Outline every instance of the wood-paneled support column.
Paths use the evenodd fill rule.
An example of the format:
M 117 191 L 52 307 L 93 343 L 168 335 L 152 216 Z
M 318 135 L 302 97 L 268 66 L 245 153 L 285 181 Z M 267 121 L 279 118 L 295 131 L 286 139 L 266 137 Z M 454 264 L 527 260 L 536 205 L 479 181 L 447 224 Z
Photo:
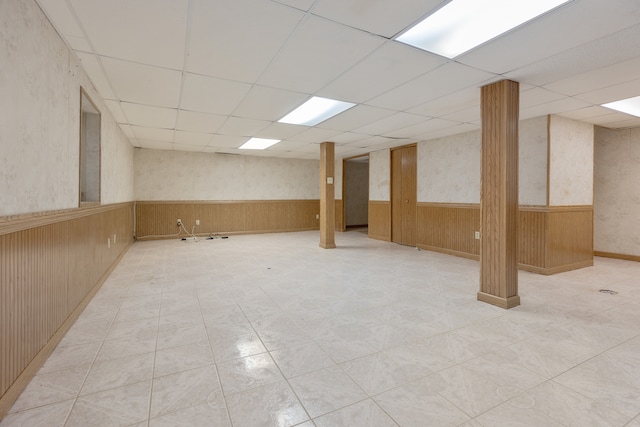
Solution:
M 481 216 L 480 289 L 477 295 L 478 300 L 507 309 L 521 304 L 518 294 L 517 243 L 518 188 L 518 131 L 519 109 L 519 83 L 508 80 L 503 80 L 481 88 L 481 109 L 482 131 L 481 154 Z
M 334 170 L 335 166 L 334 161 L 334 157 L 335 147 L 333 142 L 323 142 L 320 146 L 320 247 L 325 248 L 335 248 L 335 207 Z

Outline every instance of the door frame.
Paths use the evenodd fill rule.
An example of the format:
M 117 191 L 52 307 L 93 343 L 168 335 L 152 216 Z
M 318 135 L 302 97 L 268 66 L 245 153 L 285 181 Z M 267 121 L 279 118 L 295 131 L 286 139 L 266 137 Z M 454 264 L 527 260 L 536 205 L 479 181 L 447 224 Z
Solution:
M 370 159 L 370 153 L 369 153 L 359 155 L 343 158 L 342 167 L 342 196 L 341 213 L 340 211 L 341 219 L 341 228 L 339 231 L 345 232 L 347 228 L 346 221 L 346 203 L 347 197 L 346 193 L 347 179 L 346 168 L 347 170 L 347 161 L 360 158 L 366 157 Z M 368 182 L 370 179 L 370 166 L 368 169 Z
M 393 213 L 394 209 L 394 190 L 393 179 L 394 174 L 393 155 L 392 151 L 395 151 L 407 148 L 416 148 L 416 194 L 414 195 L 416 198 L 416 205 L 417 203 L 417 167 L 418 163 L 417 148 L 418 143 L 413 143 L 395 147 L 390 149 L 390 154 L 389 158 L 390 166 L 390 206 L 389 225 L 390 241 L 394 243 L 393 230 L 393 225 L 394 217 Z M 416 213 L 415 224 L 417 228 L 417 208 Z M 416 246 L 417 244 L 417 233 L 416 235 Z

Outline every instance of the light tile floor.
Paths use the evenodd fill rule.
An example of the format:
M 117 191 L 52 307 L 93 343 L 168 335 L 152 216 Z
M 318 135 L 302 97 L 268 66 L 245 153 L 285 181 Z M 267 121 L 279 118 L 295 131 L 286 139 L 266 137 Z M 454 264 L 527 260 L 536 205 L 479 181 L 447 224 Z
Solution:
M 525 272 L 519 274 L 521 306 L 507 311 L 477 301 L 479 262 L 372 240 L 359 232 L 337 233 L 337 250 L 320 249 L 318 232 L 234 236 L 226 240 L 136 242 L 0 424 L 5 426 L 252 426 L 546 426 L 640 426 L 640 263 L 596 258 L 594 267 L 547 277 Z M 602 288 L 619 292 L 615 295 L 597 292 Z

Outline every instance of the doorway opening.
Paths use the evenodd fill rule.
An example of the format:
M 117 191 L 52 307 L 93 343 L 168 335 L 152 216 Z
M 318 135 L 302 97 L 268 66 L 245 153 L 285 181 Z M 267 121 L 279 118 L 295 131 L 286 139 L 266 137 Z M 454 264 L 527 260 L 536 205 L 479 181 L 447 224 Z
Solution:
M 366 155 L 343 159 L 343 231 L 354 231 L 368 234 L 368 212 L 369 190 L 369 154 Z

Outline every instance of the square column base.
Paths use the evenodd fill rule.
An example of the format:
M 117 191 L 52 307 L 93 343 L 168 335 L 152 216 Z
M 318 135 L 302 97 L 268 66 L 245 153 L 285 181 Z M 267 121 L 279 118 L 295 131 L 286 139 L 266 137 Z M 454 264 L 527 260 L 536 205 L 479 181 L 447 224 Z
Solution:
M 326 243 L 322 242 L 318 245 L 322 248 L 327 249 L 336 248 L 336 247 L 335 243 Z
M 477 300 L 483 302 L 493 305 L 497 306 L 504 309 L 509 309 L 520 305 L 520 298 L 518 295 L 506 298 L 493 295 L 482 292 L 478 292 L 477 296 Z

